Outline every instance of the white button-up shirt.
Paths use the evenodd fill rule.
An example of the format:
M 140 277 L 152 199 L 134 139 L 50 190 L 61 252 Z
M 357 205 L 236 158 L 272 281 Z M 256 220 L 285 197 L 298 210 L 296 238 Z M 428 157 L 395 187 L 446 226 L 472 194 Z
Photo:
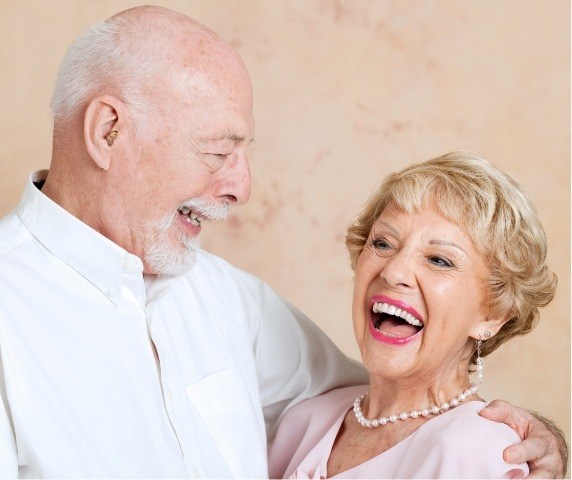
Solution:
M 205 252 L 198 252 L 197 263 L 187 275 L 176 278 L 144 277 L 141 261 L 63 210 L 31 183 L 45 177 L 46 171 L 31 177 L 17 210 L 0 221 L 0 422 L 0 477 L 151 477 L 266 477 L 266 440 L 285 408 L 338 385 L 368 382 L 361 367 L 345 358 L 305 316 L 281 299 L 262 281 Z

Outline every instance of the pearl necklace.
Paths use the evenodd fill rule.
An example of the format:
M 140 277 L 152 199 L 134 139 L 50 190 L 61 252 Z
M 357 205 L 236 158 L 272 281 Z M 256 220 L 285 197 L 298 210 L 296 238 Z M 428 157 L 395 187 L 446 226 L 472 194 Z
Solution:
M 353 406 L 354 414 L 358 422 L 363 426 L 370 428 L 397 422 L 397 420 L 401 420 L 414 419 L 420 416 L 427 417 L 431 415 L 438 415 L 452 408 L 456 407 L 467 398 L 474 394 L 478 391 L 478 386 L 472 384 L 466 390 L 448 402 L 444 402 L 439 406 L 435 405 L 429 408 L 420 410 L 413 410 L 410 412 L 403 412 L 399 414 L 394 414 L 387 417 L 382 417 L 371 420 L 365 418 L 361 410 L 361 405 L 363 400 L 367 394 L 362 395 L 355 400 Z

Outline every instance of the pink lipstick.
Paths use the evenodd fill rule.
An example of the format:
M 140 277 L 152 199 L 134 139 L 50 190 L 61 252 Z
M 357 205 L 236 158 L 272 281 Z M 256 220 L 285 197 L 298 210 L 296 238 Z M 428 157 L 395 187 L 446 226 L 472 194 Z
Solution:
M 423 328 L 422 324 L 421 315 L 412 307 L 398 300 L 379 295 L 371 297 L 370 304 L 370 316 L 369 329 L 372 336 L 378 341 L 392 345 L 404 345 L 414 340 L 421 332 Z M 387 306 L 383 307 L 385 312 L 389 311 L 390 313 L 377 313 L 373 312 L 373 307 L 375 303 L 390 305 L 389 310 Z M 393 310 L 399 309 L 396 315 L 392 315 L 391 307 L 395 307 Z M 421 329 L 415 330 L 420 325 Z M 380 330 L 375 326 L 381 326 Z

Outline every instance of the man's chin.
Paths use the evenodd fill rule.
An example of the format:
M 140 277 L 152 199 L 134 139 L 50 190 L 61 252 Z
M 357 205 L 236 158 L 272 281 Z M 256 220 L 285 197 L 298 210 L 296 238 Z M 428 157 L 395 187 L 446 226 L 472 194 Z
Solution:
M 196 262 L 196 255 L 199 248 L 198 239 L 194 238 L 185 245 L 182 249 L 177 251 L 173 248 L 167 248 L 165 244 L 161 244 L 152 246 L 147 253 L 146 258 L 146 263 L 152 273 L 160 275 L 171 276 L 179 276 L 189 272 Z
M 169 264 L 159 265 L 152 267 L 154 272 L 158 275 L 169 276 L 180 276 L 185 274 L 189 272 L 196 263 L 196 256 L 191 259 L 186 258 L 184 262 L 178 262 L 175 264 Z

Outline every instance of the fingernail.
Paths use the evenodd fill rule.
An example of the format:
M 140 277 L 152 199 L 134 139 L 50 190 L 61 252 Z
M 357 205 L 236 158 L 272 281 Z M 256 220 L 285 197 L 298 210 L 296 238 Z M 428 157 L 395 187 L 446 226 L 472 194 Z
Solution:
M 509 463 L 516 463 L 516 455 L 511 451 L 510 451 L 506 453 L 505 458 L 506 462 Z

